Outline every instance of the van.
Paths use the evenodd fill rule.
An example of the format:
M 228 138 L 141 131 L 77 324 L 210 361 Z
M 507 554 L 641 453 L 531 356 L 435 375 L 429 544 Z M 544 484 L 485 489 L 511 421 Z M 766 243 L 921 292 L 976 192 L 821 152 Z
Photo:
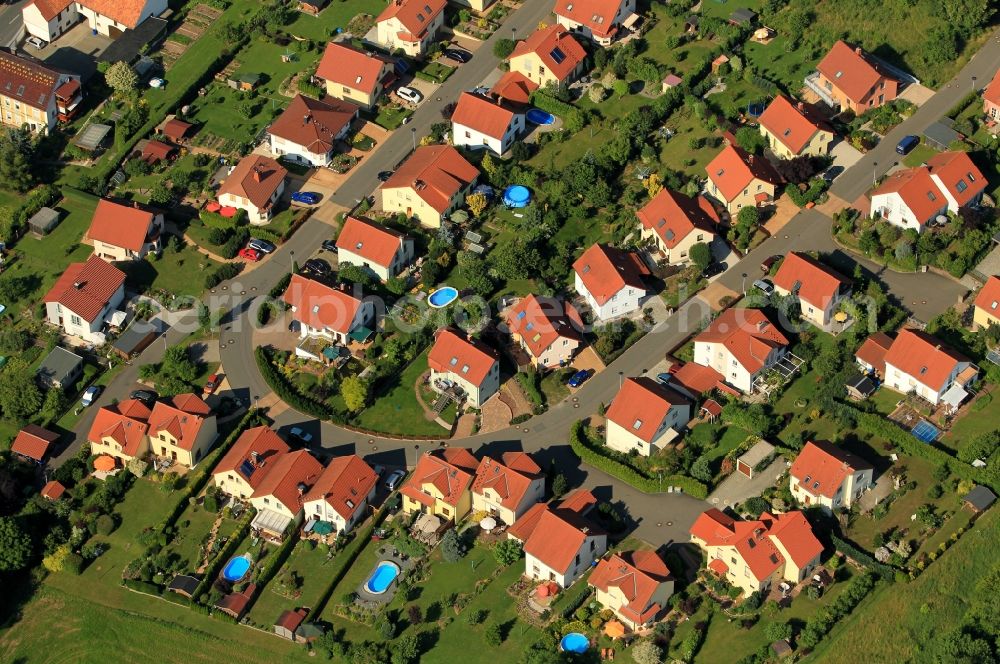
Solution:
M 919 141 L 919 137 L 912 135 L 907 135 L 896 145 L 896 152 L 901 155 L 906 155 L 918 145 Z

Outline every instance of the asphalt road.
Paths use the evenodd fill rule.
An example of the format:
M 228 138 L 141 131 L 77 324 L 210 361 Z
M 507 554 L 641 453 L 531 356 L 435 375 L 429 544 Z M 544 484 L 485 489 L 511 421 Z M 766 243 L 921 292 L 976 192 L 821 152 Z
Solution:
M 28 4 L 29 0 L 17 0 L 11 3 L 0 6 L 0 46 L 9 47 L 13 45 L 20 37 L 23 24 L 22 16 L 21 12 L 24 5 Z

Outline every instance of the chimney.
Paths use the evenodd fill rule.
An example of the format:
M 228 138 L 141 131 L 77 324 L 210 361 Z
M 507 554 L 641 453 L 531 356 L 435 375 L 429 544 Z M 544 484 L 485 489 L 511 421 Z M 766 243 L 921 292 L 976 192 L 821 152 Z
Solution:
M 73 286 L 74 286 L 75 289 L 82 289 L 83 285 L 84 285 L 83 282 L 74 282 Z
M 251 459 L 252 463 L 256 466 L 260 466 L 260 457 L 259 452 L 255 451 L 251 451 Z
M 804 111 L 805 109 L 804 103 L 801 101 L 800 100 L 797 104 L 797 109 L 800 111 Z
M 254 181 L 259 183 L 262 179 L 261 171 L 259 167 L 255 167 L 252 172 Z
M 311 115 L 310 113 L 306 113 L 303 118 L 303 123 L 305 124 L 309 124 L 311 120 Z
M 299 496 L 303 496 L 307 489 L 307 487 L 305 483 L 299 482 L 297 485 L 298 494 Z
M 861 47 L 860 46 L 856 46 L 854 50 L 857 55 L 862 55 L 863 52 Z

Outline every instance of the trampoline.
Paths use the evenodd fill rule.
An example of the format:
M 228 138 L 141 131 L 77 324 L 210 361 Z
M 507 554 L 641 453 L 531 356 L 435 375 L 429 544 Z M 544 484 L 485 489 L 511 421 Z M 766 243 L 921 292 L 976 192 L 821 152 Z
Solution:
M 550 125 L 554 123 L 555 118 L 552 114 L 536 108 L 531 108 L 526 112 L 525 117 L 528 122 L 537 125 Z
M 527 187 L 520 185 L 512 185 L 505 189 L 503 195 L 503 203 L 509 208 L 522 208 L 527 206 L 531 199 L 531 192 Z
M 747 112 L 749 116 L 756 118 L 761 116 L 765 109 L 765 104 L 762 102 L 753 102 L 748 104 L 747 108 Z
M 931 443 L 935 441 L 940 434 L 940 431 L 932 424 L 925 420 L 921 419 L 913 428 L 911 431 L 912 435 L 924 443 Z

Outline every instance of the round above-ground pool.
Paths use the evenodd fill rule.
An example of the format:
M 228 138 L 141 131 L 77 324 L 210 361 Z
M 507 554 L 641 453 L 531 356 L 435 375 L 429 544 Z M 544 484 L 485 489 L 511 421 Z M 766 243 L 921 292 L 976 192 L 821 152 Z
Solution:
M 560 642 L 560 650 L 573 653 L 581 654 L 587 651 L 590 645 L 589 639 L 582 633 L 572 632 L 565 635 Z
M 531 199 L 531 192 L 527 187 L 520 185 L 511 185 L 504 190 L 503 197 L 503 203 L 510 208 L 522 208 L 527 206 Z
M 550 125 L 554 123 L 555 119 L 554 115 L 537 108 L 531 108 L 525 113 L 526 120 L 536 125 Z
M 449 286 L 445 286 L 437 289 L 430 294 L 428 298 L 428 302 L 432 308 L 442 308 L 452 303 L 458 296 L 458 291 L 454 288 Z
M 226 581 L 234 583 L 239 581 L 246 575 L 250 568 L 251 562 L 248 556 L 242 555 L 229 560 L 223 569 L 222 576 Z
M 371 594 L 377 595 L 385 593 L 390 586 L 400 573 L 400 569 L 398 565 L 391 561 L 380 561 L 364 585 L 364 589 Z

